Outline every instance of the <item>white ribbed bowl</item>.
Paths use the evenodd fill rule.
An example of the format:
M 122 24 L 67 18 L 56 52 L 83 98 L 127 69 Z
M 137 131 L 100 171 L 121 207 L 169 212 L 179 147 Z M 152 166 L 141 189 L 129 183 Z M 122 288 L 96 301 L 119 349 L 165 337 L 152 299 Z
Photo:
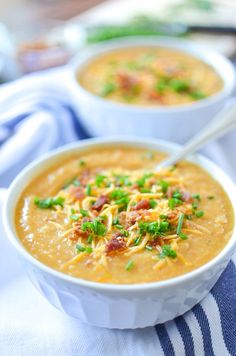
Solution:
M 9 239 L 18 252 L 29 276 L 35 286 L 54 306 L 68 314 L 89 324 L 103 327 L 124 329 L 146 327 L 170 320 L 186 312 L 206 296 L 217 280 L 229 261 L 236 247 L 236 233 L 235 228 L 229 241 L 223 250 L 213 259 L 202 267 L 184 275 L 164 281 L 151 283 L 130 285 L 121 285 L 98 283 L 72 277 L 52 269 L 38 261 L 26 251 L 17 236 L 14 224 L 14 219 L 16 204 L 24 188 L 33 178 L 59 160 L 70 155 L 71 153 L 78 152 L 88 147 L 109 146 L 116 144 L 130 145 L 169 152 L 177 151 L 178 146 L 167 142 L 148 139 L 128 139 L 112 138 L 110 139 L 91 139 L 71 144 L 46 155 L 25 168 L 16 178 L 10 187 L 4 208 L 4 225 Z M 199 164 L 208 171 L 218 181 L 222 184 L 232 203 L 236 218 L 236 190 L 234 185 L 221 169 L 207 159 L 201 156 L 196 156 L 190 159 Z
M 188 40 L 163 37 L 151 37 L 132 37 L 113 40 L 91 46 L 81 51 L 77 55 L 68 66 L 68 71 L 65 83 L 71 95 L 74 107 L 81 122 L 90 135 L 95 136 L 124 135 L 134 135 L 152 137 L 173 141 L 173 142 L 184 143 L 201 129 L 217 112 L 223 108 L 235 89 L 236 80 L 234 67 L 228 59 L 204 46 L 202 46 Z M 133 47 L 135 46 L 147 46 L 164 47 L 183 51 L 196 57 L 202 60 L 214 68 L 223 81 L 223 87 L 221 91 L 209 97 L 190 104 L 167 107 L 168 106 L 156 106 L 148 107 L 118 103 L 95 95 L 83 88 L 76 78 L 76 74 L 82 69 L 84 65 L 99 55 L 116 49 Z

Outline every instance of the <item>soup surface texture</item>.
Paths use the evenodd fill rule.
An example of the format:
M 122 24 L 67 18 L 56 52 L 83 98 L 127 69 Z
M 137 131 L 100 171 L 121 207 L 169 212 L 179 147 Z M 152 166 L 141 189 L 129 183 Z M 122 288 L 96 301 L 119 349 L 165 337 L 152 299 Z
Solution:
M 190 103 L 207 97 L 216 93 L 222 89 L 223 84 L 222 80 L 212 67 L 197 58 L 190 55 L 184 52 L 166 48 L 150 47 L 136 47 L 117 50 L 98 56 L 87 64 L 78 74 L 78 80 L 81 85 L 89 91 L 99 96 L 118 102 L 130 104 L 154 106 L 169 106 Z
M 224 190 L 209 174 L 197 165 L 184 161 L 175 166 L 155 172 L 153 167 L 166 155 L 157 151 L 148 151 L 139 148 L 116 146 L 79 152 L 75 155 L 44 172 L 33 180 L 26 188 L 19 200 L 16 212 L 15 222 L 18 235 L 24 246 L 36 259 L 53 268 L 72 276 L 99 282 L 121 284 L 143 283 L 164 280 L 189 272 L 206 263 L 221 251 L 231 236 L 234 222 L 232 206 Z

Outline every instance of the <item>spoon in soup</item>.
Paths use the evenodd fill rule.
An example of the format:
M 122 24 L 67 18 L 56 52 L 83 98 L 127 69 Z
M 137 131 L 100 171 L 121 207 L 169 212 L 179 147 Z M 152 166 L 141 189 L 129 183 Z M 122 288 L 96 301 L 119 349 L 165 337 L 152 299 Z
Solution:
M 160 163 L 156 166 L 156 171 L 166 167 L 172 166 L 178 162 L 183 159 L 188 155 L 193 153 L 200 148 L 210 141 L 222 136 L 232 129 L 236 127 L 236 101 L 235 103 L 226 109 L 224 109 L 213 118 L 200 132 L 191 139 L 177 152 L 173 154 L 168 158 Z

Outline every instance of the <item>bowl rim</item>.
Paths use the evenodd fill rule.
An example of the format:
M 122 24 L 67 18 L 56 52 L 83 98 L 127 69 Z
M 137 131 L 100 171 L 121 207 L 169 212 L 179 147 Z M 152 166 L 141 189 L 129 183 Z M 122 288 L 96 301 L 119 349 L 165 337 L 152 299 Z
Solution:
M 26 250 L 17 235 L 14 222 L 16 205 L 22 192 L 32 179 L 44 171 L 46 167 L 41 167 L 46 163 L 57 162 L 60 156 L 66 157 L 73 152 L 81 152 L 87 149 L 98 147 L 115 146 L 124 145 L 122 146 L 141 147 L 148 149 L 154 149 L 170 153 L 180 149 L 180 145 L 163 140 L 146 138 L 139 138 L 131 136 L 125 138 L 118 136 L 114 136 L 109 138 L 92 138 L 74 142 L 56 149 L 44 155 L 25 167 L 16 177 L 8 189 L 8 193 L 3 208 L 3 223 L 7 237 L 18 253 L 34 266 L 40 269 L 40 270 L 61 280 L 79 286 L 84 287 L 98 291 L 135 292 L 147 290 L 154 290 L 164 288 L 169 288 L 189 281 L 203 274 L 212 268 L 225 258 L 228 254 L 232 254 L 236 246 L 236 188 L 232 180 L 225 174 L 223 170 L 210 160 L 199 154 L 189 156 L 187 160 L 197 163 L 218 181 L 224 189 L 233 207 L 234 219 L 234 225 L 231 237 L 219 254 L 205 264 L 185 274 L 161 281 L 144 283 L 126 284 L 101 283 L 71 276 L 46 265 L 38 260 Z M 24 179 L 29 175 L 31 179 Z
M 236 72 L 232 64 L 229 59 L 217 52 L 208 48 L 204 45 L 189 40 L 177 38 L 157 36 L 131 36 L 127 37 L 109 40 L 95 44 L 90 45 L 86 47 L 78 54 L 74 56 L 67 66 L 69 74 L 69 80 L 68 84 L 70 89 L 79 93 L 90 100 L 94 101 L 99 105 L 104 105 L 113 110 L 125 111 L 132 112 L 163 113 L 183 112 L 206 107 L 230 96 L 236 87 Z M 85 66 L 88 61 L 92 60 L 101 54 L 113 51 L 117 49 L 136 46 L 151 46 L 173 48 L 187 53 L 201 60 L 212 67 L 222 79 L 223 83 L 222 89 L 218 92 L 206 98 L 195 102 L 178 105 L 169 106 L 144 106 L 136 104 L 132 105 L 103 98 L 91 92 L 83 87 L 76 78 L 76 74 Z

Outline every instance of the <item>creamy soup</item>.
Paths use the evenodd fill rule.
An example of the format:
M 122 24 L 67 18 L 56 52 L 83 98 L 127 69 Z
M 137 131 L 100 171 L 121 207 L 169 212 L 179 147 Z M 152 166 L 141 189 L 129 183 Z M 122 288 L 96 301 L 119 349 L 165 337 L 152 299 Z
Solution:
M 98 282 L 122 284 L 142 283 L 165 280 L 189 272 L 206 263 L 219 253 L 230 238 L 234 224 L 232 207 L 228 197 L 221 186 L 204 170 L 195 164 L 185 161 L 171 167 L 155 172 L 154 168 L 157 162 L 164 158 L 164 153 L 135 148 L 114 146 L 108 149 L 102 148 L 81 152 L 54 166 L 37 177 L 27 186 L 19 200 L 16 211 L 15 223 L 18 235 L 23 245 L 36 259 L 57 270 L 72 276 Z
M 191 103 L 203 99 L 216 93 L 222 89 L 223 84 L 222 80 L 213 68 L 204 62 L 184 52 L 179 51 L 166 48 L 148 47 L 135 47 L 116 50 L 97 57 L 88 63 L 78 74 L 78 80 L 82 86 L 91 92 L 97 95 L 114 101 L 131 104 L 146 105 L 167 105 L 167 106 Z

